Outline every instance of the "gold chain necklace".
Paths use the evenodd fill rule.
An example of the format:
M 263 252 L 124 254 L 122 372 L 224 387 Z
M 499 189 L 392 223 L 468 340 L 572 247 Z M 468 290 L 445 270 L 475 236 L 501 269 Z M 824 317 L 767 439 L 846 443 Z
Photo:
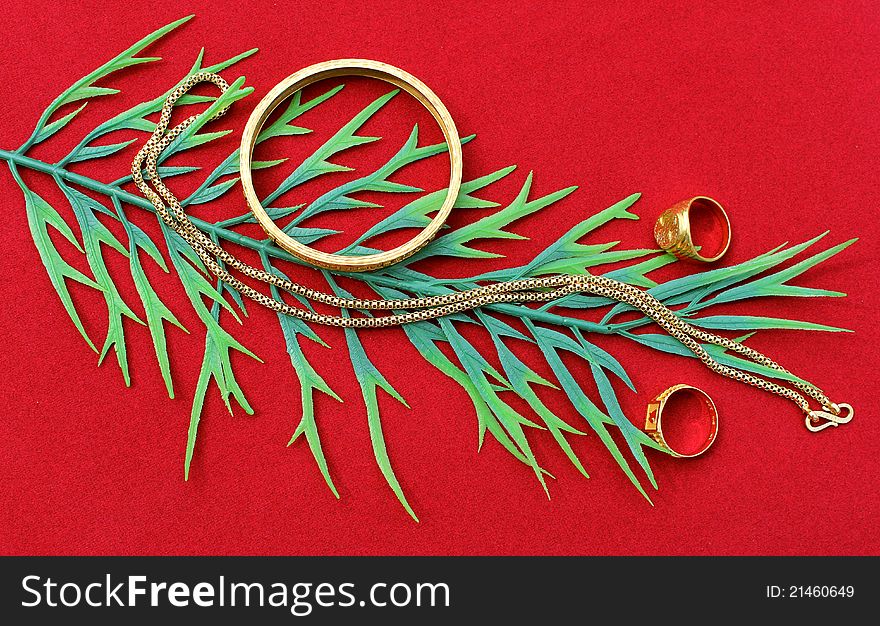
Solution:
M 201 72 L 190 76 L 167 96 L 154 133 L 137 154 L 132 164 L 132 177 L 138 188 L 153 205 L 161 219 L 190 245 L 209 270 L 218 278 L 247 297 L 277 312 L 315 323 L 339 327 L 372 328 L 389 327 L 433 319 L 495 303 L 547 302 L 575 293 L 588 293 L 625 303 L 647 315 L 670 335 L 682 343 L 712 371 L 788 399 L 796 404 L 805 414 L 806 427 L 814 432 L 849 422 L 854 414 L 853 408 L 846 403 L 834 404 L 817 386 L 797 380 L 785 381 L 789 387 L 717 362 L 699 342 L 713 344 L 735 352 L 757 364 L 788 374 L 787 370 L 765 355 L 740 343 L 701 330 L 688 323 L 650 294 L 634 286 L 601 276 L 589 275 L 560 275 L 503 282 L 440 296 L 394 299 L 364 299 L 342 298 L 312 289 L 244 263 L 225 250 L 202 232 L 190 221 L 178 199 L 164 184 L 158 172 L 159 157 L 174 140 L 200 116 L 194 115 L 168 130 L 175 101 L 197 84 L 210 81 L 224 93 L 229 85 L 217 74 Z M 228 271 L 227 266 L 249 277 L 310 300 L 342 309 L 400 311 L 410 311 L 377 317 L 350 317 L 321 314 L 270 297 L 243 282 Z M 812 410 L 805 395 L 816 401 L 822 409 Z M 213 114 L 212 120 L 226 113 L 228 107 Z M 144 180 L 144 170 L 153 188 Z

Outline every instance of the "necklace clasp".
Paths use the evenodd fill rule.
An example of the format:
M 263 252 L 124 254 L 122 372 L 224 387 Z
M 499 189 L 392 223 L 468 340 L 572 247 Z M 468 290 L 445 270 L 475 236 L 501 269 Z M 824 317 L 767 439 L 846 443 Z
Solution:
M 823 410 L 816 410 L 810 411 L 805 419 L 806 427 L 812 432 L 818 432 L 830 427 L 836 427 L 841 424 L 845 424 L 851 421 L 854 414 L 854 410 L 852 406 L 845 403 L 837 405 L 840 410 L 838 414 Z

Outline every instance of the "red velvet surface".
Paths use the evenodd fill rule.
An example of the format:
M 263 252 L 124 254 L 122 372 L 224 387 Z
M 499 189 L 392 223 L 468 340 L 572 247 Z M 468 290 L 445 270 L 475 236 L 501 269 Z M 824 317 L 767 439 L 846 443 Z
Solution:
M 720 438 L 705 457 L 681 461 L 648 451 L 660 488 L 650 505 L 635 491 L 593 434 L 572 440 L 592 477 L 581 478 L 547 435 L 533 435 L 535 449 L 554 476 L 548 501 L 530 471 L 490 439 L 478 453 L 476 418 L 464 391 L 423 361 L 398 330 L 378 331 L 362 338 L 369 355 L 412 408 L 379 395 L 390 458 L 421 523 L 412 523 L 391 494 L 373 460 L 365 414 L 340 331 L 321 330 L 333 350 L 307 348 L 314 364 L 345 403 L 319 397 L 317 407 L 326 455 L 342 497 L 337 502 L 325 486 L 304 442 L 284 447 L 300 417 L 299 392 L 273 314 L 254 306 L 235 335 L 266 362 L 235 357 L 236 372 L 257 414 L 227 413 L 214 388 L 209 392 L 190 481 L 182 481 L 189 408 L 203 349 L 202 338 L 168 330 L 178 399 L 167 398 L 145 330 L 127 323 L 133 386 L 126 390 L 112 354 L 101 368 L 62 310 L 30 238 L 21 194 L 4 164 L 0 297 L 4 332 L 0 433 L 0 552 L 6 554 L 877 554 L 876 381 L 878 354 L 876 262 L 880 13 L 874 3 L 674 3 L 665 7 L 614 2 L 555 4 L 263 2 L 79 2 L 58 13 L 55 3 L 16 2 L 5 10 L 2 79 L 5 90 L 0 148 L 14 149 L 28 136 L 43 108 L 66 86 L 158 26 L 193 11 L 198 17 L 151 50 L 167 60 L 120 77 L 125 94 L 89 104 L 81 122 L 34 152 L 49 159 L 102 119 L 178 80 L 203 44 L 210 63 L 257 45 L 262 52 L 225 74 L 245 73 L 260 97 L 282 77 L 312 62 L 347 56 L 377 58 L 407 69 L 427 82 L 444 100 L 463 133 L 479 133 L 465 152 L 467 178 L 516 163 L 518 171 L 483 195 L 500 202 L 511 199 L 531 169 L 536 196 L 576 183 L 581 188 L 561 203 L 513 227 L 531 241 L 484 245 L 520 263 L 588 215 L 638 190 L 644 194 L 633 210 L 644 219 L 603 227 L 589 241 L 619 241 L 626 247 L 653 247 L 652 222 L 663 208 L 700 193 L 720 200 L 732 216 L 733 242 L 724 263 L 743 261 L 786 241 L 799 242 L 831 229 L 820 248 L 857 236 L 862 241 L 794 282 L 848 292 L 848 298 L 763 300 L 724 310 L 804 319 L 853 329 L 855 334 L 761 331 L 750 343 L 856 408 L 856 419 L 846 427 L 811 435 L 793 404 L 710 374 L 694 361 L 655 353 L 614 336 L 596 339 L 628 369 L 639 393 L 617 386 L 625 412 L 638 423 L 651 396 L 673 383 L 688 382 L 710 391 L 721 415 Z M 424 121 L 424 141 L 433 137 L 417 105 L 398 103 L 366 130 L 400 141 L 412 120 Z M 237 132 L 188 160 L 208 168 L 233 147 L 256 96 L 237 106 L 227 124 Z M 107 317 L 101 297 L 74 288 L 88 330 L 100 347 Z M 449 276 L 500 267 L 501 261 L 446 260 L 424 268 Z M 191 330 L 200 328 L 180 289 L 156 275 L 171 307 Z M 79 168 L 107 182 L 123 175 L 134 146 L 113 164 Z M 201 216 L 232 215 L 244 208 L 237 193 L 197 211 Z M 328 109 L 308 119 L 318 138 L 333 133 L 334 113 Z M 418 168 L 401 180 L 443 180 L 436 164 Z M 61 206 L 44 177 L 27 175 L 37 190 Z M 335 105 L 340 120 L 365 101 L 348 98 Z M 576 423 L 563 398 L 547 395 L 551 406 Z M 694 268 L 680 263 L 658 277 L 680 276 Z M 454 217 L 458 225 L 483 214 L 473 210 Z M 587 392 L 595 394 L 586 371 L 580 370 Z M 338 160 L 356 166 L 359 152 Z

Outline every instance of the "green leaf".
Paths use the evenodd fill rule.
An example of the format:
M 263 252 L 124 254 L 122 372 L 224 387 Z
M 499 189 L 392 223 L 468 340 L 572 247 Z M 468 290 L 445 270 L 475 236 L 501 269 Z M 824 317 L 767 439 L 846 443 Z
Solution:
M 184 206 L 192 204 L 202 204 L 213 201 L 221 196 L 231 189 L 240 179 L 236 177 L 207 188 L 195 193 L 184 202 Z
M 228 228 L 247 223 L 254 224 L 258 223 L 253 213 L 249 211 L 248 212 L 235 217 L 224 220 L 215 224 L 223 228 Z M 290 215 L 304 205 L 298 205 L 293 207 L 279 208 L 267 208 L 265 209 L 270 218 L 274 220 L 279 220 Z M 338 231 L 329 231 L 333 233 Z
M 207 320 L 211 317 L 201 298 L 206 297 L 228 311 L 240 322 L 240 318 L 215 286 L 205 278 L 203 265 L 198 257 L 184 240 L 175 232 L 162 223 L 162 227 L 168 249 L 174 266 L 182 284 L 194 308 L 206 325 L 211 325 Z
M 554 336 L 555 341 L 559 342 L 557 347 L 563 347 L 567 350 L 576 354 L 594 366 L 603 368 L 613 373 L 623 381 L 632 391 L 636 391 L 635 387 L 621 364 L 608 352 L 586 340 L 582 333 L 579 329 L 575 328 L 572 331 L 577 340 L 577 344 L 571 343 L 565 335 Z
M 711 294 L 724 290 L 732 286 L 757 275 L 791 258 L 825 236 L 821 235 L 809 241 L 785 250 L 785 244 L 780 245 L 744 263 L 728 268 L 721 268 L 717 273 L 705 272 L 705 280 L 700 280 L 701 284 L 692 289 L 688 289 L 681 285 L 673 289 L 674 293 L 664 299 L 669 305 L 686 304 L 686 311 L 698 306 L 700 302 Z M 668 281 L 665 286 L 688 277 L 683 277 L 674 281 Z M 657 289 L 662 288 L 658 284 Z
M 449 319 L 439 318 L 439 325 L 464 370 L 472 380 L 480 396 L 490 409 L 493 419 L 487 420 L 483 427 L 489 431 L 506 449 L 532 469 L 549 498 L 549 494 L 543 474 L 546 472 L 540 467 L 523 430 L 523 426 L 538 427 L 535 423 L 525 418 L 501 399 L 487 378 L 487 373 L 497 380 L 505 380 L 483 357 L 477 350 L 458 333 Z
M 77 152 L 69 162 L 77 162 L 105 157 L 113 154 L 125 148 L 135 141 L 135 139 L 111 144 L 96 146 L 87 146 Z
M 657 443 L 643 432 L 635 427 L 625 416 L 620 406 L 616 395 L 607 376 L 601 368 L 592 362 L 590 368 L 592 373 L 607 413 L 623 435 L 633 456 L 644 471 L 654 489 L 659 488 L 643 450 L 644 446 L 661 449 Z
M 571 426 L 548 409 L 529 385 L 534 384 L 556 387 L 543 378 L 519 359 L 503 342 L 499 334 L 491 332 L 492 339 L 507 378 L 510 382 L 514 391 L 537 413 L 560 447 L 578 471 L 585 477 L 589 477 L 581 462 L 566 439 L 564 433 L 583 435 L 583 432 Z
M 231 364 L 230 351 L 238 351 L 258 361 L 262 362 L 256 355 L 242 345 L 219 324 L 221 310 L 226 309 L 240 322 L 234 310 L 222 296 L 219 290 L 212 285 L 198 269 L 201 264 L 194 252 L 179 235 L 160 222 L 171 259 L 190 302 L 194 310 L 206 328 L 204 356 L 199 377 L 194 395 L 188 432 L 185 463 L 185 479 L 188 479 L 205 398 L 211 379 L 215 381 L 225 404 L 231 413 L 230 395 L 248 415 L 253 411 L 235 377 Z M 203 297 L 208 298 L 211 303 L 209 310 Z
M 733 266 L 714 269 L 673 279 L 649 289 L 648 293 L 667 305 L 690 303 L 687 310 L 693 311 L 706 307 L 705 303 L 695 304 L 712 293 L 725 290 L 734 285 L 755 276 L 792 258 L 824 237 L 827 232 L 817 237 L 798 245 L 785 249 L 781 246 L 750 260 Z M 607 323 L 617 314 L 633 309 L 628 305 L 619 302 L 603 318 L 602 323 Z
M 301 227 L 288 226 L 286 232 L 292 237 L 301 243 L 309 245 L 323 238 L 341 232 L 336 230 L 323 228 Z M 258 223 L 252 212 L 244 214 L 216 223 L 223 228 L 228 228 L 247 223 Z M 296 205 L 298 206 L 283 208 L 269 208 L 265 209 L 270 218 L 276 221 L 285 218 L 300 209 L 303 205 Z
M 514 338 L 529 343 L 534 343 L 530 338 L 506 323 L 496 317 L 491 315 L 480 309 L 476 309 L 475 314 L 480 323 L 494 336 Z M 541 384 L 550 384 L 545 381 Z M 468 317 L 463 319 L 470 321 Z
M 61 104 L 66 104 L 81 100 L 108 95 L 113 95 L 120 92 L 117 89 L 91 86 L 84 86 L 77 89 L 64 98 Z
M 731 330 L 786 329 L 809 330 L 837 332 L 852 332 L 846 329 L 811 322 L 759 316 L 735 315 L 719 315 L 694 318 L 688 320 L 692 325 L 703 328 L 717 330 Z
M 279 313 L 278 316 L 284 318 L 282 325 L 290 331 L 284 336 L 302 335 L 319 344 L 325 347 L 329 347 L 305 321 L 293 316 L 284 315 Z M 264 252 L 261 254 L 264 265 L 264 269 L 268 272 L 276 275 L 286 280 L 290 280 L 289 277 L 272 265 L 268 256 Z M 273 297 L 277 300 L 282 301 L 281 293 L 275 285 L 271 285 L 270 290 Z M 311 303 L 300 296 L 293 295 L 302 304 L 304 308 L 314 311 Z
M 87 260 L 97 283 L 103 293 L 108 311 L 108 329 L 106 339 L 99 356 L 99 365 L 112 347 L 115 351 L 126 386 L 131 384 L 127 358 L 127 349 L 124 331 L 123 318 L 127 317 L 143 325 L 143 323 L 125 302 L 119 292 L 105 264 L 101 244 L 105 244 L 120 253 L 127 256 L 127 250 L 97 217 L 97 212 L 103 212 L 107 209 L 90 197 L 70 187 L 57 177 L 57 184 L 70 203 L 83 236 L 84 248 Z
M 628 420 L 615 409 L 611 416 L 604 414 L 585 394 L 559 356 L 558 351 L 562 346 L 558 338 L 561 334 L 556 331 L 537 326 L 526 319 L 525 323 L 536 340 L 542 353 L 564 391 L 575 408 L 587 422 L 611 454 L 621 469 L 646 500 L 651 501 L 605 426 L 611 423 L 619 427 L 631 450 L 640 446 L 659 447 L 650 438 L 636 430 L 627 428 Z M 635 457 L 656 488 L 650 468 L 644 455 L 640 453 Z M 606 389 L 606 397 L 602 400 L 611 405 L 610 410 L 615 406 L 616 398 L 613 402 Z M 595 375 L 597 369 L 601 374 L 601 369 L 591 367 Z
M 378 235 L 406 228 L 425 228 L 431 220 L 429 215 L 439 210 L 445 200 L 448 190 L 443 189 L 426 194 L 402 207 L 386 218 L 377 223 L 354 241 L 345 251 L 349 250 Z M 487 208 L 497 206 L 497 203 L 480 199 L 470 195 L 505 177 L 514 171 L 515 167 L 511 166 L 462 184 L 454 206 L 458 209 L 467 208 Z
M 604 256 L 601 255 L 617 243 L 587 245 L 579 244 L 578 241 L 597 228 L 615 219 L 639 219 L 628 210 L 641 194 L 632 195 L 582 221 L 546 248 L 526 265 L 485 273 L 470 280 L 515 280 L 530 276 L 537 276 L 561 272 L 581 274 L 587 267 L 613 261 L 639 257 L 654 252 L 644 250 L 610 253 Z M 576 188 L 570 188 L 556 193 L 561 194 L 556 200 L 560 199 Z M 553 305 L 547 304 L 546 309 Z
M 727 290 L 702 304 L 700 308 L 707 306 L 759 296 L 793 296 L 797 297 L 810 296 L 841 296 L 846 295 L 840 292 L 791 286 L 786 284 L 787 281 L 800 275 L 807 270 L 837 254 L 854 243 L 858 239 L 851 239 L 801 261 L 790 267 L 756 280 Z
M 719 363 L 761 376 L 795 382 L 806 382 L 792 374 L 771 368 L 731 355 L 722 347 L 710 344 L 702 344 L 703 348 Z M 623 331 L 620 334 L 641 344 L 663 352 L 693 358 L 697 358 L 689 349 L 676 339 L 668 335 L 663 334 L 645 333 L 636 334 Z
M 73 150 L 58 163 L 62 166 L 79 159 L 80 154 L 91 142 L 100 137 L 115 131 L 126 130 L 134 130 L 152 133 L 156 125 L 145 117 L 157 112 L 162 108 L 167 97 L 176 87 L 184 82 L 188 77 L 202 69 L 201 65 L 204 53 L 202 48 L 192 69 L 175 86 L 153 100 L 141 103 L 123 112 L 104 122 L 87 134 Z M 209 67 L 204 70 L 218 72 L 229 67 L 256 52 L 255 48 Z M 178 105 L 213 102 L 215 97 L 186 94 L 178 100 Z M 161 174 L 163 168 L 159 167 Z M 237 151 L 235 155 L 237 163 Z
M 195 166 L 160 166 L 156 168 L 161 179 L 165 179 L 190 173 L 201 169 Z M 113 182 L 108 185 L 112 188 L 119 188 L 123 185 L 132 182 L 132 178 L 130 174 Z M 151 176 L 144 170 L 142 173 L 144 180 L 150 180 Z
M 34 133 L 32 143 L 35 144 L 43 141 L 56 133 L 63 128 L 79 114 L 85 107 L 87 103 L 85 103 L 73 111 L 46 125 Z
M 239 150 L 236 149 L 214 169 L 191 195 L 181 202 L 182 206 L 193 204 L 204 203 L 217 198 L 233 187 L 239 176 L 222 183 L 215 184 L 221 177 L 239 172 Z M 252 162 L 252 170 L 271 168 L 286 161 L 286 159 Z M 221 222 L 226 226 L 233 225 L 228 221 Z M 250 211 L 248 215 L 253 215 Z
M 331 98 L 342 90 L 345 85 L 339 85 L 305 103 L 302 103 L 302 92 L 298 91 L 291 97 L 287 109 L 271 124 L 265 127 L 260 133 L 257 139 L 258 144 L 274 137 L 305 134 L 313 132 L 309 129 L 289 124 L 294 120 L 313 108 L 321 104 Z
M 412 344 L 425 359 L 436 368 L 459 384 L 465 390 L 473 405 L 476 413 L 478 424 L 478 443 L 481 448 L 487 425 L 491 422 L 495 423 L 495 419 L 489 406 L 482 397 L 470 377 L 453 363 L 436 345 L 437 341 L 436 335 L 437 327 L 426 322 L 418 322 L 403 326 L 403 330 Z M 527 462 L 508 438 L 505 438 L 506 447 L 522 462 Z M 497 392 L 497 388 L 492 385 L 492 391 Z M 440 338 L 444 337 L 440 331 Z
M 604 274 L 607 277 L 625 283 L 647 288 L 657 287 L 657 283 L 647 277 L 647 274 L 677 261 L 674 256 L 667 254 L 662 254 L 633 265 L 608 272 Z
M 604 252 L 615 244 L 607 244 L 596 246 L 587 246 L 577 243 L 580 239 L 601 226 L 615 219 L 637 219 L 639 218 L 628 210 L 639 198 L 641 194 L 636 193 L 595 214 L 580 222 L 541 253 L 531 262 L 524 267 L 516 278 L 558 272 L 553 268 L 559 266 L 566 267 L 573 261 Z
M 143 230 L 128 221 L 118 200 L 114 199 L 117 213 L 124 226 L 129 239 L 129 258 L 131 275 L 145 312 L 146 319 L 160 371 L 170 399 L 174 397 L 174 392 L 164 325 L 165 320 L 187 333 L 186 329 L 160 298 L 150 282 L 144 270 L 139 257 L 139 250 L 145 251 L 167 274 L 168 268 L 156 245 Z
M 219 303 L 215 302 L 211 310 L 212 322 L 206 322 L 205 351 L 200 373 L 194 395 L 187 438 L 185 462 L 185 480 L 188 480 L 200 421 L 206 395 L 211 379 L 215 381 L 228 410 L 232 413 L 230 396 L 234 397 L 238 404 L 247 414 L 252 415 L 254 411 L 246 399 L 244 393 L 236 379 L 232 367 L 230 354 L 232 350 L 244 353 L 254 359 L 260 361 L 258 357 L 242 345 L 220 326 L 217 320 L 221 310 Z
M 198 133 L 194 132 L 184 138 L 182 134 L 180 139 L 176 140 L 162 155 L 160 162 L 167 160 L 172 155 L 209 143 L 226 136 L 232 132 L 231 130 L 223 130 L 221 131 Z
M 278 313 L 278 318 L 285 341 L 287 351 L 300 384 L 302 416 L 288 444 L 292 445 L 301 435 L 305 436 L 311 452 L 326 483 L 336 498 L 341 497 L 331 478 L 318 431 L 314 407 L 314 399 L 315 391 L 319 391 L 342 403 L 342 400 L 315 370 L 307 360 L 299 343 L 298 336 L 311 334 L 319 341 L 309 327 L 299 319 Z M 279 290 L 272 286 L 273 297 L 280 299 Z
M 136 57 L 139 52 L 193 17 L 191 15 L 175 21 L 153 32 L 86 76 L 77 81 L 54 100 L 42 114 L 32 135 L 18 151 L 25 152 L 30 146 L 43 141 L 55 133 L 83 108 L 77 109 L 74 113 L 50 123 L 49 119 L 64 104 L 88 98 L 116 93 L 116 90 L 94 87 L 94 83 L 117 71 L 130 66 L 154 61 L 159 59 L 154 57 Z M 58 121 L 69 118 L 59 125 Z
M 344 331 L 354 372 L 360 386 L 366 407 L 367 418 L 372 446 L 377 463 L 386 481 L 405 510 L 415 521 L 419 521 L 405 496 L 391 465 L 386 446 L 378 404 L 377 389 L 381 388 L 393 398 L 408 408 L 408 404 L 367 357 L 356 331 L 350 327 L 346 327 Z M 351 294 L 340 288 L 326 271 L 325 276 L 333 291 L 340 296 L 350 298 Z M 349 317 L 348 310 L 342 309 L 342 316 Z
M 20 176 L 15 165 L 10 162 L 10 168 L 14 178 L 23 192 L 28 223 L 32 238 L 52 284 L 72 322 L 88 345 L 97 352 L 96 348 L 86 332 L 74 304 L 65 279 L 70 279 L 100 291 L 102 287 L 65 261 L 55 247 L 48 230 L 50 226 L 60 233 L 79 250 L 83 251 L 70 228 L 54 208 L 40 196 L 27 187 Z
M 437 342 L 446 342 L 445 333 L 433 322 L 417 322 L 405 325 L 402 329 L 418 352 L 430 363 L 440 371 L 458 383 L 465 391 L 473 403 L 478 422 L 478 445 L 482 446 L 487 427 L 491 424 L 502 445 L 516 458 L 524 463 L 529 463 L 526 459 L 500 427 L 491 409 L 467 374 L 453 363 L 437 346 Z M 406 294 L 395 289 L 387 288 L 376 288 L 378 293 L 384 298 L 403 298 Z M 510 383 L 505 380 L 496 372 L 492 373 L 500 379 L 501 385 L 490 384 L 490 390 L 494 392 L 505 390 L 512 390 Z M 463 316 L 448 316 L 449 320 L 471 321 Z
M 419 188 L 390 181 L 387 179 L 406 166 L 421 160 L 447 151 L 447 144 L 441 143 L 417 148 L 418 138 L 418 126 L 416 125 L 404 144 L 396 154 L 383 165 L 370 174 L 343 184 L 319 197 L 307 207 L 292 223 L 296 225 L 313 216 L 328 211 L 361 207 L 375 207 L 379 205 L 351 198 L 351 194 L 362 192 L 409 193 L 423 191 Z M 466 137 L 463 142 L 469 141 L 473 137 Z
M 269 206 L 282 195 L 293 188 L 321 175 L 334 172 L 351 171 L 348 167 L 334 164 L 329 161 L 334 155 L 356 146 L 377 141 L 379 137 L 368 137 L 356 135 L 357 130 L 391 99 L 400 91 L 395 90 L 377 99 L 367 106 L 312 154 L 308 157 L 271 193 L 263 201 L 264 206 Z
M 215 114 L 253 93 L 253 87 L 243 87 L 245 78 L 241 76 L 229 85 L 228 89 L 218 97 L 169 145 L 158 160 L 159 165 L 171 157 L 186 150 L 209 143 L 225 136 L 231 132 L 231 130 L 198 133 L 211 120 Z
M 476 239 L 525 239 L 523 237 L 503 229 L 515 221 L 542 209 L 564 198 L 575 190 L 574 186 L 555 192 L 529 202 L 528 197 L 534 176 L 530 173 L 517 196 L 512 203 L 503 209 L 481 219 L 437 238 L 420 251 L 404 262 L 409 263 L 431 256 L 448 256 L 468 258 L 493 258 L 501 255 L 469 247 L 466 244 Z
M 195 64 L 189 73 L 192 74 L 202 71 L 213 73 L 219 73 L 228 68 L 257 53 L 259 49 L 253 48 L 233 56 L 228 59 L 206 67 L 201 67 L 204 54 L 204 48 L 202 48 Z

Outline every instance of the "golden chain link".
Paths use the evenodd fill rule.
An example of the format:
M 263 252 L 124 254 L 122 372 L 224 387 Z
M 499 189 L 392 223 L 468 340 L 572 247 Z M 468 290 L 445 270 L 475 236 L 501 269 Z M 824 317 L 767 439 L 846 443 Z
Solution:
M 785 369 L 761 353 L 740 343 L 698 329 L 685 321 L 650 294 L 631 285 L 600 276 L 586 275 L 580 276 L 560 275 L 503 282 L 439 296 L 396 299 L 365 299 L 343 298 L 312 289 L 247 264 L 233 256 L 201 231 L 190 221 L 178 199 L 164 184 L 158 172 L 158 161 L 164 150 L 200 116 L 194 115 L 168 130 L 173 107 L 178 99 L 198 83 L 211 82 L 224 92 L 229 88 L 227 82 L 217 74 L 200 72 L 190 76 L 168 95 L 154 133 L 137 154 L 132 164 L 132 177 L 138 188 L 150 201 L 163 221 L 186 241 L 215 276 L 247 297 L 275 311 L 310 322 L 339 327 L 389 327 L 433 319 L 495 303 L 547 302 L 575 293 L 587 293 L 619 301 L 638 309 L 684 345 L 712 371 L 786 398 L 798 405 L 808 416 L 808 425 L 819 421 L 818 413 L 827 419 L 841 414 L 840 406 L 829 400 L 820 389 L 806 382 L 789 381 L 791 385 L 815 400 L 832 414 L 811 410 L 807 399 L 795 390 L 744 371 L 718 363 L 698 341 L 713 344 L 735 352 L 755 363 L 785 373 Z M 249 277 L 310 300 L 342 309 L 399 311 L 413 309 L 417 310 L 377 317 L 351 317 L 316 313 L 306 308 L 292 306 L 254 289 L 231 274 L 226 265 Z M 226 113 L 228 107 L 214 114 L 212 120 Z M 147 172 L 152 188 L 145 181 L 143 171 Z

